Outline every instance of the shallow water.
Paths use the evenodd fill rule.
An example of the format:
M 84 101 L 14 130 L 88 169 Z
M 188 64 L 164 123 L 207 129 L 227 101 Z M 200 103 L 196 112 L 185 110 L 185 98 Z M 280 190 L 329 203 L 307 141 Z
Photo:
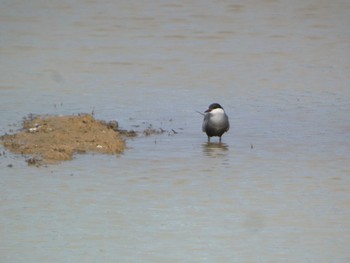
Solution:
M 0 130 L 2 134 L 19 128 L 22 117 L 28 114 L 72 114 L 94 111 L 96 118 L 108 120 L 116 119 L 123 128 L 141 130 L 149 126 L 170 131 L 161 135 L 143 136 L 127 141 L 129 149 L 120 156 L 98 155 L 78 155 L 73 161 L 41 168 L 27 167 L 24 157 L 13 155 L 2 148 L 0 179 L 0 248 L 2 262 L 349 262 L 350 228 L 350 165 L 350 91 L 349 87 L 350 5 L 347 1 L 267 1 L 241 3 L 228 1 L 182 1 L 175 3 L 154 0 L 146 4 L 130 1 L 77 1 L 73 3 L 58 1 L 3 1 L 0 11 Z M 224 137 L 221 146 L 215 139 L 208 146 L 206 137 L 201 131 L 202 116 L 194 111 L 203 111 L 214 101 L 220 102 L 230 117 L 231 129 Z

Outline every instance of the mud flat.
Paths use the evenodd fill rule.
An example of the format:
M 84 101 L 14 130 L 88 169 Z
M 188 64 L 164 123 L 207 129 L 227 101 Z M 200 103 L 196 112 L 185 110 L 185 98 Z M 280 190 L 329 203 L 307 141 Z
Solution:
M 118 129 L 118 123 L 115 121 L 108 122 L 94 119 L 91 114 L 78 114 L 80 115 L 58 116 L 31 116 L 24 118 L 23 124 L 23 128 L 18 132 L 14 134 L 6 134 L 0 137 L 2 144 L 9 150 L 15 153 L 21 154 L 30 157 L 26 160 L 29 165 L 39 165 L 51 163 L 57 163 L 72 159 L 74 154 L 85 153 L 120 154 L 125 150 L 125 136 L 134 136 L 137 134 L 132 131 L 124 131 Z

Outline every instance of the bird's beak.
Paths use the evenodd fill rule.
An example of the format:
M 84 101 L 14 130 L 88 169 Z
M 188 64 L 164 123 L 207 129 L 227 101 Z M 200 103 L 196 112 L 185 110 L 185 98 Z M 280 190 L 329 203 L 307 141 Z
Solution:
M 204 112 L 207 113 L 211 111 L 212 110 L 208 109 Z

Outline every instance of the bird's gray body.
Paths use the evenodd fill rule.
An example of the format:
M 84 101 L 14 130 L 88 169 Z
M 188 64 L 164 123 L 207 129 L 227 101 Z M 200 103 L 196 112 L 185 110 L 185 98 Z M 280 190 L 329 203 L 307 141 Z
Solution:
M 219 137 L 221 142 L 221 136 L 226 132 L 229 130 L 230 126 L 228 117 L 223 109 L 219 104 L 215 103 L 214 103 L 209 106 L 209 108 L 205 114 L 202 126 L 202 130 L 206 133 L 208 137 L 208 141 L 210 141 L 210 137 L 214 137 L 215 136 Z

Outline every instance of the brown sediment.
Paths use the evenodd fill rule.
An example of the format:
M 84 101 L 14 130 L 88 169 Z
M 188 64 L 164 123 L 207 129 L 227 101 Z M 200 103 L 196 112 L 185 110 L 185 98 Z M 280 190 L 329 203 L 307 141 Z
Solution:
M 12 152 L 31 156 L 27 161 L 28 165 L 38 165 L 48 163 L 55 163 L 72 159 L 74 154 L 90 152 L 93 153 L 116 154 L 124 152 L 125 147 L 125 143 L 118 129 L 118 123 L 115 121 L 107 122 L 94 119 L 91 114 L 82 114 L 75 116 L 31 116 L 24 119 L 23 126 L 23 130 L 15 134 L 8 134 L 1 136 L 3 145 Z M 127 136 L 133 136 L 132 132 L 122 131 Z

